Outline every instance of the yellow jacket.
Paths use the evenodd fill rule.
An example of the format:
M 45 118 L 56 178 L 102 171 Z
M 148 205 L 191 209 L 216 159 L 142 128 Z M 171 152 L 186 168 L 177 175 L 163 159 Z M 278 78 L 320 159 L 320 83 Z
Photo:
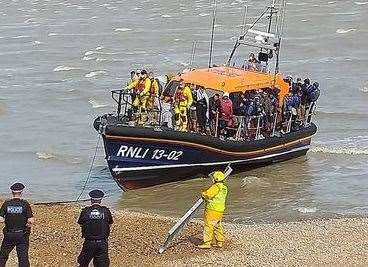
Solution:
M 184 96 L 187 100 L 187 108 L 191 108 L 189 107 L 191 106 L 193 102 L 193 98 L 191 89 L 187 86 L 185 86 L 184 89 L 183 94 Z
M 202 197 L 205 199 L 206 203 L 206 210 L 213 210 L 219 212 L 224 212 L 225 208 L 227 194 L 228 190 L 226 185 L 222 182 L 218 182 L 213 184 L 210 188 L 203 192 L 202 193 Z
M 141 92 L 141 96 L 149 96 L 150 94 L 151 85 L 151 81 L 150 78 L 146 78 L 144 82 L 144 88 L 142 94 Z
M 132 89 L 137 87 L 139 83 L 139 79 L 135 79 L 137 80 L 130 80 L 127 85 L 128 90 L 129 89 Z

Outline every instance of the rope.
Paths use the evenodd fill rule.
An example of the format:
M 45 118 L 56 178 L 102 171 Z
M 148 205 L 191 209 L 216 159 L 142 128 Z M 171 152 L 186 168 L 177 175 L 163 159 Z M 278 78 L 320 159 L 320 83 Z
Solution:
M 83 194 L 86 188 L 88 182 L 91 176 L 92 170 L 97 154 L 98 149 L 101 136 L 101 134 L 98 134 L 98 138 L 97 143 L 95 149 L 94 155 L 90 166 L 88 174 L 81 192 L 75 201 L 76 202 L 78 202 Z
M 85 190 L 89 180 L 91 176 L 92 171 L 97 154 L 98 149 L 101 136 L 102 135 L 98 134 L 98 139 L 96 145 L 94 154 L 88 173 L 87 178 L 84 183 L 82 190 L 78 197 L 77 196 L 76 200 L 57 201 L 45 202 L 38 202 L 33 204 L 36 205 L 50 205 L 67 204 L 72 203 L 85 202 L 90 201 L 90 198 L 86 199 L 80 199 L 83 194 Z

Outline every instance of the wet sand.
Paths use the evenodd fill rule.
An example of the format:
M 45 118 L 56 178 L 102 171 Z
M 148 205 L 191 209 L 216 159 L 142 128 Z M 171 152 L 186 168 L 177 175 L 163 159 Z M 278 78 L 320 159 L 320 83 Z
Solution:
M 193 222 L 163 255 L 158 254 L 158 249 L 165 239 L 168 230 L 176 220 L 159 216 L 128 211 L 113 211 L 115 221 L 109 242 L 111 266 L 207 266 L 216 264 L 223 266 L 314 266 L 318 265 L 331 266 L 368 266 L 368 219 L 348 219 L 318 220 L 278 224 L 247 225 L 225 224 L 227 243 L 222 250 L 214 248 L 206 251 L 197 249 L 194 244 L 200 241 L 202 227 L 199 221 Z M 76 259 L 82 244 L 79 227 L 76 222 L 80 209 L 77 205 L 62 205 L 46 206 L 33 206 L 36 223 L 33 229 L 31 237 L 30 254 L 32 266 L 76 266 Z M 13 251 L 8 266 L 16 266 L 15 254 Z

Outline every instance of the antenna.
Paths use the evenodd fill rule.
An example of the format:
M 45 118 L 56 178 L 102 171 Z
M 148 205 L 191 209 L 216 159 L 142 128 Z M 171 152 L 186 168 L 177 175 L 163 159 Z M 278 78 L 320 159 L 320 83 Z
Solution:
M 212 60 L 213 47 L 214 39 L 214 34 L 216 18 L 217 0 L 214 0 L 214 7 L 212 20 L 211 35 L 210 44 L 209 59 L 208 68 L 211 68 Z
M 195 56 L 197 45 L 197 41 L 195 41 L 197 40 L 193 41 L 192 48 L 192 50 L 190 62 L 189 64 L 192 69 L 193 67 Z

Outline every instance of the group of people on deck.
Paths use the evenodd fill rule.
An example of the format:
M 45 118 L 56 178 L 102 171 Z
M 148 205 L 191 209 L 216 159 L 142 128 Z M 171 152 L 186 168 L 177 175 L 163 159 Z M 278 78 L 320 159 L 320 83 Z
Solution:
M 261 138 L 269 136 L 276 131 L 286 131 L 288 121 L 292 123 L 289 130 L 294 131 L 299 129 L 305 119 L 306 112 L 318 98 L 320 93 L 319 85 L 316 81 L 313 85 L 308 78 L 303 81 L 299 77 L 295 83 L 291 77 L 284 79 L 289 85 L 289 93 L 280 105 L 279 92 L 278 88 L 264 88 L 230 94 L 226 92 L 220 94 L 213 90 L 208 90 L 202 86 L 189 83 L 179 79 L 173 94 L 167 94 L 163 91 L 159 80 L 153 76 L 153 73 L 143 70 L 139 72 L 131 71 L 131 78 L 126 87 L 131 97 L 132 107 L 129 117 L 136 125 L 144 126 L 154 122 L 156 125 L 159 121 L 161 126 L 184 132 L 195 132 L 205 135 L 211 135 L 222 138 L 249 139 L 256 138 L 256 128 L 260 128 Z M 239 125 L 243 126 L 243 133 L 239 136 Z M 166 83 L 170 80 L 166 75 Z

